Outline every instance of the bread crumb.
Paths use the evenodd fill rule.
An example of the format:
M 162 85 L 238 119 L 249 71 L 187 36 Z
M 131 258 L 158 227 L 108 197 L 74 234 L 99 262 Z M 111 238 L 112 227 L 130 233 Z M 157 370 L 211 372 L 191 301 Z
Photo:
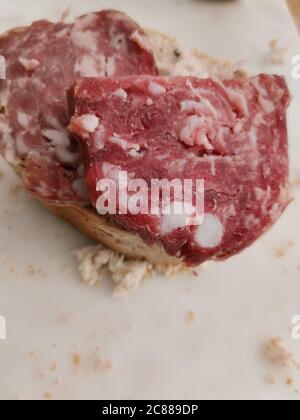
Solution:
M 284 65 L 286 60 L 286 55 L 288 51 L 288 48 L 284 47 L 280 47 L 278 39 L 272 39 L 269 44 L 269 50 L 266 56 L 265 60 L 267 64 L 272 65 Z
M 100 373 L 105 373 L 109 372 L 112 368 L 112 362 L 109 360 L 104 358 L 99 348 L 96 348 L 96 349 L 93 353 L 89 359 L 95 372 Z
M 292 181 L 292 184 L 297 187 L 300 187 L 300 179 L 295 179 L 297 180 Z
M 48 276 L 47 275 L 44 271 L 39 268 L 34 266 L 33 264 L 29 264 L 27 267 L 27 271 L 29 275 L 38 279 L 44 279 Z
M 286 382 L 289 387 L 293 387 L 295 384 L 293 377 L 288 377 L 290 378 L 287 378 Z
M 174 54 L 176 58 L 180 58 L 182 53 L 181 52 L 178 48 L 175 48 L 174 53 Z
M 45 369 L 41 368 L 39 368 L 38 371 L 38 375 L 40 379 L 44 379 L 46 377 L 46 373 Z
M 62 382 L 61 378 L 56 378 L 54 382 L 55 387 L 56 386 L 60 386 L 62 383 Z
M 281 338 L 277 337 L 270 340 L 264 345 L 263 350 L 264 357 L 275 366 L 284 368 L 291 367 L 295 367 L 299 368 L 299 364 L 294 358 L 293 354 L 289 350 L 284 342 Z
M 276 383 L 276 379 L 274 375 L 269 373 L 269 374 L 266 375 L 265 380 L 268 384 L 275 385 Z
M 189 323 L 194 322 L 196 319 L 196 314 L 191 310 L 189 310 L 186 315 L 186 322 Z
M 67 313 L 58 318 L 58 323 L 63 324 L 67 324 L 79 321 L 79 317 L 80 318 L 78 313 Z
M 36 272 L 36 270 L 33 265 L 29 265 L 27 268 L 27 270 L 30 275 L 34 275 Z
M 66 23 L 65 22 L 70 15 L 71 10 L 72 6 L 72 4 L 69 5 L 69 6 L 64 9 L 60 18 L 60 22 L 62 23 Z
M 290 248 L 295 244 L 291 241 L 287 241 L 282 247 L 275 249 L 275 254 L 277 258 L 281 258 L 285 257 Z
M 53 362 L 50 368 L 51 373 L 52 372 L 55 372 L 57 370 L 57 366 L 58 367 L 56 362 Z
M 47 392 L 43 395 L 43 399 L 46 400 L 52 400 L 53 399 L 53 395 L 49 392 Z
M 72 362 L 74 366 L 75 367 L 79 367 L 81 364 L 81 358 L 79 354 L 78 353 L 74 353 L 72 356 Z
M 105 277 L 110 276 L 115 284 L 113 296 L 117 298 L 126 298 L 131 293 L 136 292 L 143 281 L 149 278 L 155 273 L 162 274 L 166 276 L 171 277 L 181 272 L 185 271 L 189 272 L 189 270 L 183 267 L 180 263 L 171 265 L 155 265 L 146 261 L 141 261 L 127 258 L 120 254 L 101 245 L 87 247 L 73 252 L 78 261 L 78 267 L 82 281 L 85 283 L 95 287 L 98 286 Z

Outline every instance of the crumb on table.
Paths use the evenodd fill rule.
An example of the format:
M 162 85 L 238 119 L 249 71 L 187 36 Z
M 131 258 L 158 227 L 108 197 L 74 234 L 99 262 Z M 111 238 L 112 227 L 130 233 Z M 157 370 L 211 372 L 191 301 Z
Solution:
M 79 271 L 83 282 L 92 286 L 96 287 L 100 285 L 103 278 L 110 276 L 115 284 L 114 297 L 121 298 L 126 298 L 129 294 L 137 291 L 143 281 L 152 277 L 154 273 L 162 274 L 168 277 L 171 277 L 181 272 L 191 272 L 180 264 L 168 265 L 155 265 L 148 262 L 128 258 L 118 253 L 99 244 L 95 246 L 89 246 L 73 252 L 72 254 L 77 258 Z
M 282 338 L 277 337 L 270 340 L 264 345 L 263 350 L 263 354 L 266 359 L 275 366 L 284 368 L 291 367 L 299 367 L 298 363 L 295 359 L 292 353 L 290 352 Z
M 285 244 L 280 247 L 275 249 L 275 256 L 279 258 L 281 258 L 285 257 L 290 248 L 295 244 L 291 241 L 287 241 Z
M 277 381 L 276 380 L 275 376 L 272 374 L 270 373 L 266 375 L 265 380 L 268 384 L 273 385 L 275 385 Z
M 190 310 L 189 310 L 186 315 L 186 322 L 189 323 L 194 322 L 196 319 L 196 315 L 194 311 Z
M 51 400 L 53 399 L 53 395 L 49 392 L 45 392 L 44 396 L 43 394 L 43 399 L 46 400 Z
M 72 358 L 72 362 L 74 367 L 79 367 L 81 364 L 81 358 L 79 354 L 77 353 L 73 353 Z
M 294 186 L 299 187 L 300 187 L 300 179 L 295 179 L 292 183 Z
M 278 39 L 272 39 L 269 44 L 269 50 L 267 53 L 265 60 L 267 64 L 274 65 L 284 65 L 286 60 L 286 55 L 288 51 L 288 47 L 281 47 Z
M 101 352 L 100 348 L 96 348 L 95 350 L 89 358 L 89 361 L 91 364 L 92 369 L 97 373 L 105 373 L 109 372 L 112 368 L 112 362 L 104 357 Z

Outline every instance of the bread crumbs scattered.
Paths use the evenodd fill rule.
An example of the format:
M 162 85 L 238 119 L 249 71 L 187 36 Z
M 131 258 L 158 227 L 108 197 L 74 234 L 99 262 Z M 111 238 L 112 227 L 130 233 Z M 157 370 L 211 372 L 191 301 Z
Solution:
M 196 314 L 192 311 L 191 310 L 187 312 L 186 317 L 186 322 L 189 323 L 194 322 L 196 319 Z
M 288 377 L 290 378 L 287 378 L 286 382 L 288 386 L 293 387 L 295 384 L 294 379 L 292 377 Z
M 79 354 L 78 353 L 74 353 L 72 356 L 72 362 L 74 367 L 79 367 L 81 364 L 81 358 Z
M 279 248 L 277 248 L 275 249 L 275 253 L 276 257 L 281 258 L 285 257 L 290 248 L 295 244 L 291 241 L 287 241 L 284 245 Z
M 143 281 L 151 277 L 156 273 L 171 277 L 181 272 L 185 272 L 190 273 L 191 271 L 179 264 L 171 265 L 155 265 L 145 261 L 141 261 L 127 258 L 124 256 L 99 244 L 100 245 L 86 247 L 73 252 L 78 261 L 78 267 L 82 281 L 90 286 L 97 287 L 105 277 L 110 276 L 115 284 L 114 297 L 119 298 L 125 298 L 131 293 L 136 292 Z
M 289 350 L 284 342 L 281 338 L 277 337 L 270 340 L 264 345 L 263 350 L 264 357 L 271 363 L 275 366 L 284 368 L 291 367 L 295 367 L 300 368 L 299 363 L 295 359 L 293 355 Z
M 272 65 L 284 65 L 286 60 L 286 56 L 288 51 L 288 48 L 280 46 L 279 41 L 278 39 L 272 39 L 269 44 L 269 50 L 266 56 L 266 63 Z
M 47 274 L 39 268 L 36 267 L 32 264 L 31 264 L 27 266 L 27 271 L 29 275 L 39 279 L 48 277 L 47 276 Z

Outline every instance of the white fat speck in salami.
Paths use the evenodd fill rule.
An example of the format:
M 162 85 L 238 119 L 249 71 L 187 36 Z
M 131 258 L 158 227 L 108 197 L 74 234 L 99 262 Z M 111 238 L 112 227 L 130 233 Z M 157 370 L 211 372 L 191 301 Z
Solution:
M 89 195 L 87 187 L 84 179 L 78 179 L 73 182 L 73 187 L 77 194 L 85 200 L 87 200 L 89 199 Z
M 17 119 L 19 123 L 23 128 L 27 130 L 29 128 L 31 121 L 31 117 L 27 114 L 23 112 L 17 112 Z
M 169 205 L 164 208 L 164 212 L 167 213 L 162 215 L 161 228 L 161 232 L 163 235 L 167 235 L 178 229 L 187 227 L 187 219 L 195 214 L 195 208 L 191 204 L 191 203 L 179 201 L 175 201 Z
M 86 114 L 82 116 L 76 120 L 76 123 L 81 126 L 82 129 L 90 133 L 94 133 L 96 130 L 99 124 L 99 118 L 96 117 L 98 116 Z
M 107 59 L 106 70 L 106 76 L 109 77 L 114 77 L 114 76 L 116 72 L 116 58 L 112 56 Z
M 203 223 L 198 227 L 195 236 L 195 240 L 198 245 L 202 248 L 210 249 L 217 248 L 221 243 L 224 231 L 224 228 L 220 220 L 215 216 L 211 214 L 206 214 L 204 217 Z
M 22 157 L 27 155 L 29 151 L 29 147 L 26 143 L 23 136 L 20 134 L 18 134 L 16 140 L 16 149 L 18 156 Z
M 149 41 L 147 37 L 143 34 L 136 30 L 132 35 L 130 39 L 134 41 L 143 49 L 147 51 L 151 51 L 151 46 Z
M 149 93 L 154 96 L 158 96 L 163 94 L 167 91 L 166 90 L 165 88 L 154 81 L 150 81 L 149 86 Z
M 199 102 L 192 100 L 186 100 L 181 103 L 181 110 L 184 112 L 193 112 L 198 114 L 199 115 L 211 115 L 215 118 L 217 118 L 218 117 L 216 109 L 213 106 L 209 101 L 203 98 Z
M 2 55 L 0 55 L 0 80 L 5 80 L 6 78 L 6 60 L 4 56 Z
M 113 91 L 113 96 L 120 98 L 124 100 L 126 100 L 127 99 L 127 95 L 126 91 L 125 91 L 122 89 L 117 89 L 114 93 Z
M 9 134 L 13 131 L 12 130 L 6 123 L 1 122 L 1 119 L 0 122 L 0 134 L 6 133 L 4 134 Z
M 89 55 L 85 54 L 77 60 L 74 67 L 74 71 L 75 73 L 79 73 L 81 77 L 104 77 L 105 75 L 105 58 L 103 55 L 99 55 L 97 58 Z
M 213 147 L 208 139 L 205 129 L 204 118 L 200 117 L 194 115 L 187 118 L 184 122 L 179 135 L 179 140 L 189 146 L 195 146 L 193 145 L 203 146 L 207 151 L 213 150 Z
M 146 105 L 150 106 L 154 104 L 153 100 L 151 99 L 153 98 L 148 97 L 146 101 Z
M 21 57 L 20 56 L 19 61 L 27 71 L 33 71 L 37 69 L 40 65 L 40 62 L 38 60 L 34 59 L 29 59 Z

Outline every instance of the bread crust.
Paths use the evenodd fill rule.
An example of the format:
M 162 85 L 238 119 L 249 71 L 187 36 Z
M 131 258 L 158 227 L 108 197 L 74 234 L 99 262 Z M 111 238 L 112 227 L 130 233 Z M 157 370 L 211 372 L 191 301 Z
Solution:
M 123 254 L 128 258 L 140 260 L 147 260 L 152 263 L 158 265 L 165 265 L 167 266 L 180 264 L 180 260 L 167 254 L 163 248 L 157 245 L 149 246 L 141 239 L 138 236 L 126 231 L 113 222 L 107 221 L 105 217 L 98 215 L 96 211 L 92 208 L 86 208 L 74 205 L 66 206 L 53 205 L 42 201 L 43 205 L 49 209 L 53 213 L 67 222 L 84 234 L 92 239 L 121 254 Z

